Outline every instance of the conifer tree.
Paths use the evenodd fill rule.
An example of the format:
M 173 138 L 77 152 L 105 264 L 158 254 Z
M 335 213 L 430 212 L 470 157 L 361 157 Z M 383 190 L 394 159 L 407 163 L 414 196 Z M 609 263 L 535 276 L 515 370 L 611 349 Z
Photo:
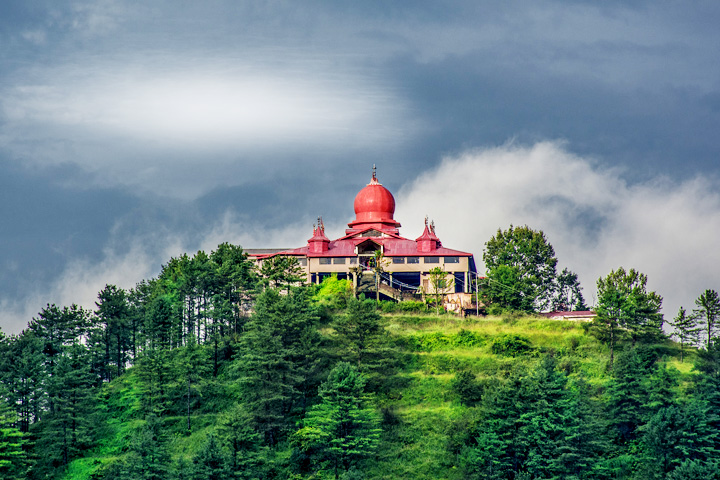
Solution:
M 592 455 L 599 451 L 598 432 L 593 430 L 597 425 L 589 419 L 587 411 L 567 388 L 567 378 L 557 370 L 555 360 L 546 356 L 539 366 L 528 374 L 521 369 L 514 372 L 507 382 L 483 398 L 481 420 L 470 431 L 460 458 L 467 479 L 486 479 L 529 478 L 585 478 L 593 467 Z
M 0 399 L 0 478 L 7 480 L 22 480 L 26 478 L 26 473 L 29 466 L 29 458 L 23 446 L 27 443 L 26 436 L 17 427 L 17 417 L 15 412 L 8 407 L 2 399 Z
M 684 350 L 687 345 L 691 345 L 696 337 L 698 331 L 697 320 L 694 315 L 688 315 L 686 309 L 680 307 L 677 315 L 670 323 L 677 331 L 676 335 L 680 343 L 680 359 L 682 363 L 684 359 Z
M 326 382 L 321 385 L 320 392 L 321 402 L 310 410 L 304 420 L 304 426 L 293 435 L 293 443 L 302 450 L 312 450 L 316 462 L 321 466 L 327 466 L 334 472 L 335 478 L 339 478 L 340 472 L 346 472 L 374 454 L 378 446 L 381 429 L 379 416 L 370 403 L 370 398 L 365 392 L 365 380 L 355 366 L 342 361 L 330 373 Z
M 191 431 L 191 415 L 194 396 L 198 396 L 197 392 L 201 389 L 203 379 L 205 375 L 209 370 L 209 366 L 207 362 L 207 356 L 202 346 L 197 345 L 193 337 L 191 337 L 187 345 L 177 351 L 172 363 L 174 369 L 174 373 L 179 384 L 184 384 L 185 388 L 185 409 L 187 430 Z
M 276 445 L 290 421 L 287 416 L 304 396 L 302 386 L 307 382 L 312 369 L 316 367 L 319 353 L 317 334 L 314 328 L 316 318 L 309 304 L 309 299 L 302 289 L 294 291 L 289 295 L 281 296 L 275 289 L 268 289 L 259 296 L 255 306 L 256 310 L 240 342 L 239 349 L 233 368 L 238 378 L 243 405 L 247 408 L 258 431 L 262 433 L 267 444 Z
M 170 361 L 171 352 L 163 349 L 150 349 L 142 353 L 139 359 L 135 370 L 140 382 L 140 387 L 143 393 L 141 397 L 141 405 L 145 414 L 149 414 L 162 415 L 167 410 L 169 401 L 168 391 L 172 376 Z
M 290 290 L 290 287 L 298 284 L 304 280 L 303 271 L 297 258 L 293 256 L 277 255 L 264 260 L 260 269 L 260 274 L 263 278 L 263 282 L 265 286 L 280 289 L 284 287 L 288 294 Z
M 125 368 L 127 350 L 129 346 L 129 316 L 130 312 L 125 291 L 113 285 L 107 285 L 98 295 L 96 316 L 104 326 L 103 335 L 105 354 L 104 364 L 105 368 L 105 379 L 114 378 L 109 368 L 111 363 L 115 362 L 115 376 L 119 376 Z
M 641 469 L 644 478 L 668 478 L 668 475 L 682 465 L 685 460 L 692 459 L 698 459 L 704 462 L 710 462 L 717 458 L 720 453 L 715 447 L 718 432 L 712 427 L 711 420 L 717 416 L 708 409 L 704 402 L 694 400 L 685 405 L 672 405 L 659 409 L 641 428 L 642 433 L 641 442 L 643 455 Z
M 228 460 L 223 451 L 221 445 L 217 440 L 215 436 L 211 434 L 207 439 L 200 451 L 196 456 L 193 461 L 191 477 L 194 480 L 226 480 L 231 477 L 231 473 Z
M 243 479 L 261 478 L 262 457 L 260 445 L 261 437 L 252 427 L 252 420 L 250 416 L 241 405 L 236 405 L 225 413 L 219 418 L 218 439 L 228 448 L 230 455 L 230 464 L 232 471 L 236 472 L 237 477 Z
M 638 434 L 638 428 L 644 423 L 645 413 L 645 406 L 649 400 L 649 394 L 647 386 L 648 373 L 641 361 L 636 349 L 631 349 L 620 356 L 613 372 L 613 378 L 608 388 L 608 396 L 607 403 L 608 415 L 615 439 L 618 445 L 626 445 L 636 439 Z
M 361 372 L 365 375 L 370 385 L 371 392 L 376 387 L 381 377 L 387 378 L 391 375 L 395 364 L 395 350 L 389 346 L 384 330 L 382 319 L 372 302 L 354 299 L 349 299 L 345 313 L 336 316 L 333 326 L 337 334 L 339 348 L 338 357 L 356 365 Z
M 595 334 L 610 346 L 610 370 L 614 362 L 614 350 L 620 336 L 626 332 L 631 336 L 634 345 L 638 340 L 657 339 L 662 335 L 662 317 L 660 313 L 662 298 L 654 292 L 648 292 L 646 286 L 648 277 L 632 269 L 628 271 L 621 267 L 615 271 L 611 271 L 606 277 L 601 277 L 597 282 L 598 295 L 597 316 L 593 323 Z
M 715 290 L 708 289 L 699 296 L 695 301 L 697 308 L 693 310 L 693 316 L 697 318 L 701 323 L 706 336 L 706 347 L 709 347 L 720 326 L 720 297 Z
M 91 372 L 85 347 L 78 344 L 69 347 L 67 353 L 58 359 L 48 385 L 48 396 L 53 407 L 40 424 L 40 431 L 36 446 L 43 454 L 39 463 L 51 468 L 55 468 L 67 465 L 72 459 L 77 457 L 93 445 L 93 418 L 97 405 L 95 394 L 95 378 Z
M 27 330 L 18 336 L 9 337 L 5 351 L 2 381 L 9 405 L 15 406 L 17 413 L 19 430 L 24 433 L 29 433 L 31 425 L 39 420 L 42 412 L 47 408 L 47 394 L 46 390 L 47 378 L 47 372 L 45 366 L 45 358 L 42 352 L 43 343 L 31 330 Z

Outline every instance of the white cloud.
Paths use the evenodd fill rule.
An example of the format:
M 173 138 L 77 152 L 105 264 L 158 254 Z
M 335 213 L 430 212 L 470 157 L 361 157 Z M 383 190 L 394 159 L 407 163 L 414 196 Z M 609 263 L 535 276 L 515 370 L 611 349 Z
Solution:
M 274 169 L 306 171 L 335 161 L 338 156 L 359 148 L 366 152 L 394 148 L 407 142 L 413 124 L 400 119 L 407 117 L 406 104 L 378 79 L 329 62 L 296 59 L 283 66 L 269 65 L 261 59 L 214 58 L 210 59 L 165 58 L 161 55 L 153 61 L 125 64 L 119 59 L 97 63 L 91 60 L 52 68 L 39 66 L 0 88 L 0 146 L 15 158 L 34 165 L 74 164 L 93 174 L 96 185 L 126 187 L 190 200 L 219 185 L 238 185 L 275 175 Z
M 27 326 L 28 321 L 37 314 L 47 303 L 66 307 L 74 303 L 94 311 L 98 294 L 106 284 L 113 284 L 125 289 L 133 288 L 141 280 L 153 278 L 159 274 L 161 265 L 167 263 L 170 259 L 186 253 L 191 256 L 199 249 L 209 253 L 221 243 L 228 242 L 248 248 L 269 247 L 299 247 L 309 236 L 309 224 L 305 222 L 274 229 L 264 229 L 229 212 L 219 218 L 199 242 L 189 242 L 183 235 L 168 231 L 140 234 L 132 241 L 129 249 L 125 249 L 112 240 L 105 250 L 103 259 L 96 263 L 81 259 L 73 260 L 48 288 L 34 292 L 19 301 L 3 300 L 0 304 L 0 325 L 4 333 L 18 333 Z
M 579 274 L 588 302 L 593 303 L 596 279 L 621 266 L 636 269 L 648 275 L 649 288 L 664 296 L 664 316 L 672 319 L 680 305 L 691 308 L 695 298 L 706 288 L 720 289 L 717 280 L 717 267 L 720 263 L 720 250 L 716 246 L 720 231 L 720 188 L 715 180 L 700 177 L 678 183 L 665 177 L 630 186 L 619 171 L 609 169 L 590 159 L 578 157 L 569 152 L 561 142 L 542 142 L 527 148 L 511 144 L 492 149 L 469 151 L 458 156 L 445 158 L 439 167 L 423 174 L 399 192 L 396 218 L 404 219 L 406 232 L 411 220 L 418 233 L 425 214 L 436 220 L 438 234 L 446 246 L 474 252 L 481 271 L 483 245 L 499 228 L 506 229 L 510 224 L 525 225 L 544 231 L 556 251 L 561 267 L 567 267 Z

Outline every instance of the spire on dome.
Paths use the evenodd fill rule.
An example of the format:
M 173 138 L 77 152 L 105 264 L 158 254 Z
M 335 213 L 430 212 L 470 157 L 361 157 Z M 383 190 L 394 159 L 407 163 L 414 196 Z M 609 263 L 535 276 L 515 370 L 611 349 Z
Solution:
M 349 234 L 370 227 L 385 232 L 396 234 L 398 233 L 399 222 L 395 221 L 393 217 L 395 209 L 395 200 L 391 193 L 378 181 L 377 176 L 376 165 L 373 164 L 371 181 L 355 196 L 354 207 L 356 219 L 348 224 L 350 228 L 345 232 Z
M 370 183 L 367 185 L 383 185 L 378 181 L 377 177 L 376 172 L 376 166 L 377 165 L 373 164 L 372 171 L 372 175 Z

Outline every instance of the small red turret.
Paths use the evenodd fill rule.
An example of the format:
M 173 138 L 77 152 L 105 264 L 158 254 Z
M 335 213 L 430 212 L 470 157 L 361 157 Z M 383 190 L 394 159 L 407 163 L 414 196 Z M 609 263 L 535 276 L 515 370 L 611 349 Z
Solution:
M 423 232 L 421 236 L 416 239 L 417 246 L 418 252 L 423 253 L 429 253 L 434 251 L 440 246 L 440 242 L 438 238 L 435 233 L 434 223 L 428 223 L 428 219 L 426 216 L 425 221 L 425 227 Z
M 321 217 L 319 216 L 317 226 L 313 224 L 313 234 L 312 238 L 308 240 L 308 249 L 309 253 L 322 253 L 328 251 L 330 241 L 326 235 L 325 236 L 324 225 Z

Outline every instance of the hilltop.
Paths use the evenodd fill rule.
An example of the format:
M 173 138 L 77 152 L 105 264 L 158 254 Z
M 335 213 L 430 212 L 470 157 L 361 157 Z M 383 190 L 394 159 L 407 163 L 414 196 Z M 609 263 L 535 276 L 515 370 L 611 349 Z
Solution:
M 511 381 L 518 372 L 530 376 L 548 357 L 567 380 L 565 389 L 578 395 L 592 410 L 600 412 L 606 406 L 609 385 L 613 382 L 607 367 L 608 349 L 587 332 L 589 324 L 550 320 L 530 316 L 474 317 L 411 313 L 382 315 L 383 335 L 387 341 L 384 348 L 398 359 L 390 374 L 376 376 L 372 404 L 381 414 L 379 443 L 371 460 L 358 464 L 362 473 L 350 478 L 369 478 L 458 479 L 467 478 L 467 460 L 462 458 L 468 442 L 465 430 L 473 427 L 482 411 L 483 398 L 491 396 L 501 383 Z M 118 478 L 119 466 L 138 461 L 133 450 L 151 422 L 157 422 L 156 448 L 162 444 L 167 465 L 186 465 L 189 471 L 194 459 L 203 454 L 210 436 L 220 436 L 234 414 L 238 398 L 232 374 L 236 361 L 229 361 L 215 379 L 208 377 L 193 403 L 189 430 L 180 404 L 168 407 L 165 415 L 149 420 L 143 407 L 143 396 L 148 391 L 143 385 L 141 369 L 133 368 L 103 387 L 100 394 L 105 425 L 95 447 L 71 463 L 61 479 Z M 266 478 L 334 478 L 331 471 L 310 467 L 306 458 L 298 462 L 297 447 L 287 438 L 261 454 L 273 464 Z M 672 396 L 681 397 L 697 377 L 692 368 L 694 355 L 680 363 L 674 343 L 665 342 L 646 349 L 656 356 L 658 367 L 673 377 Z M 338 349 L 337 334 L 331 326 L 321 324 L 319 331 L 328 350 Z M 207 359 L 211 352 L 206 348 L 201 350 Z M 299 468 L 304 461 L 308 471 Z

